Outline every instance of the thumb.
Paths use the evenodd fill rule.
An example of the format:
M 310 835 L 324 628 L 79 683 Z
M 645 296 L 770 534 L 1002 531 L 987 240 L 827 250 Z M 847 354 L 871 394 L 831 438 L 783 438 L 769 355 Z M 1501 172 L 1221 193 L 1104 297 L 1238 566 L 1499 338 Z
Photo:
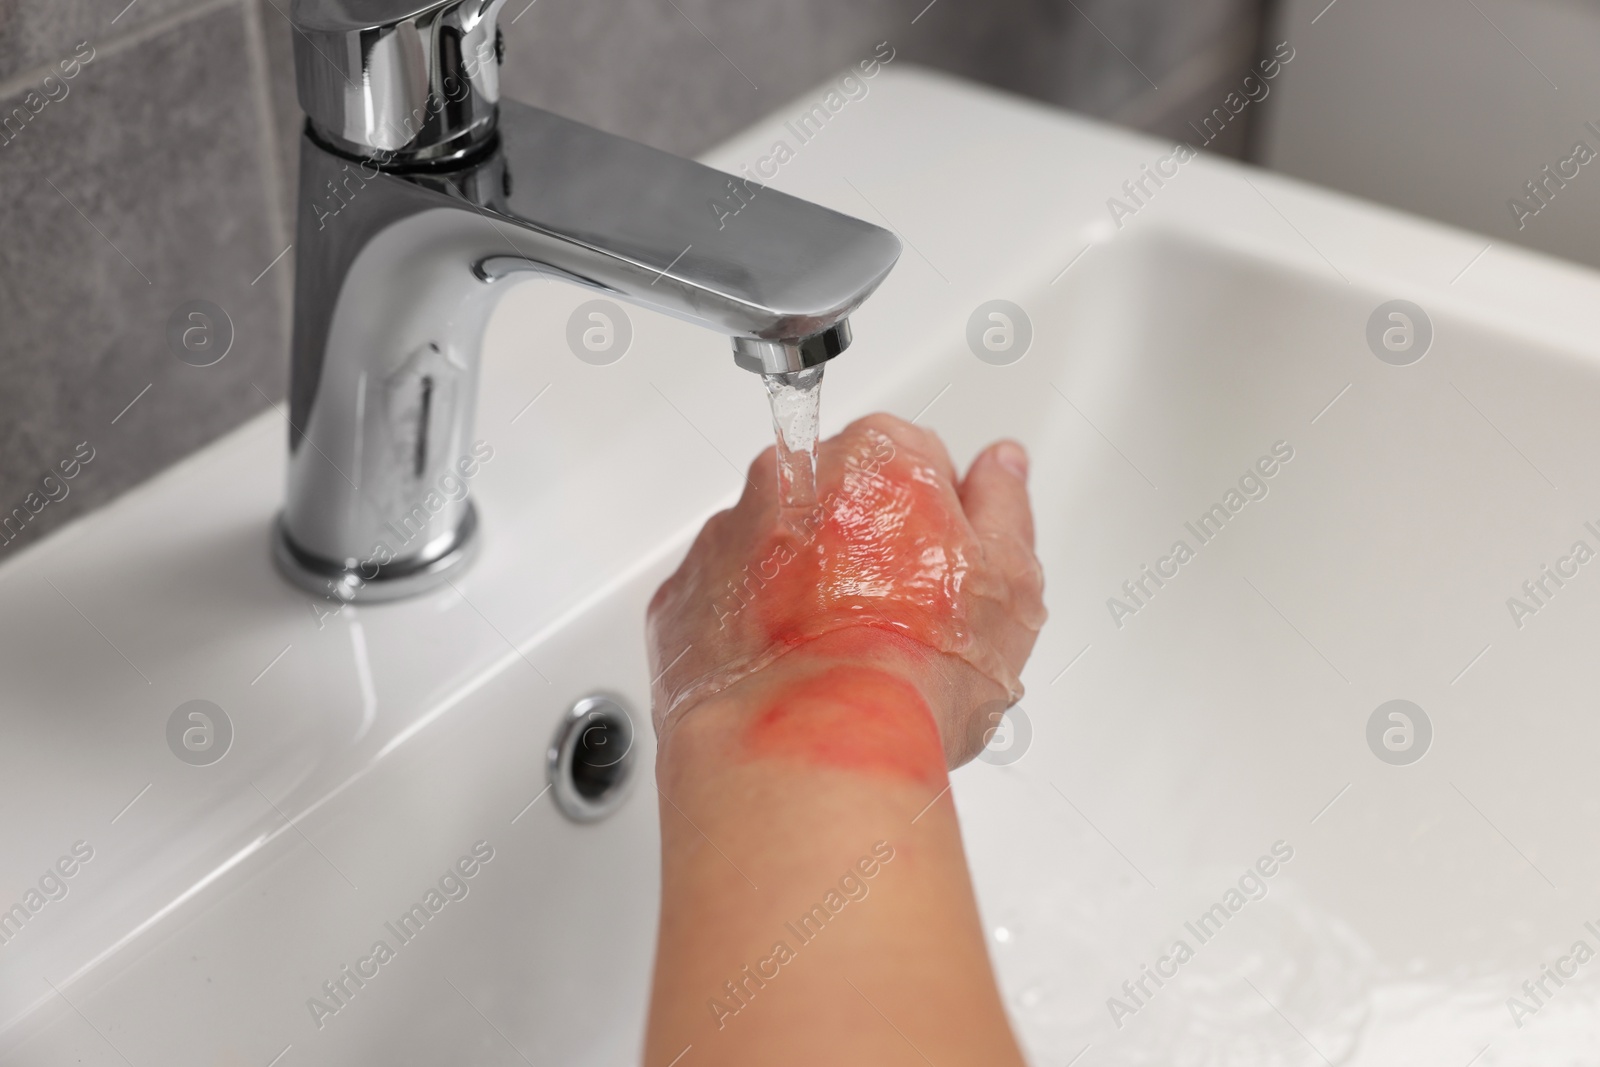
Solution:
M 1018 538 L 1031 550 L 1034 545 L 1034 528 L 1032 512 L 1027 493 L 1028 456 L 1021 445 L 1012 440 L 1002 440 L 990 446 L 974 460 L 958 492 L 969 521 L 981 537 L 1009 536 Z

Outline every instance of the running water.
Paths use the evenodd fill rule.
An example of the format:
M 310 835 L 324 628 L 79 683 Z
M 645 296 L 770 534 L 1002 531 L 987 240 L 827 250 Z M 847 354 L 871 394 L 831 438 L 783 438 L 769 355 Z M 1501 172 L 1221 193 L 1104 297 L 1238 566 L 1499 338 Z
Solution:
M 762 375 L 768 393 L 777 442 L 780 511 L 810 510 L 816 506 L 816 452 L 819 426 L 820 388 L 824 367 L 819 366 L 795 372 Z

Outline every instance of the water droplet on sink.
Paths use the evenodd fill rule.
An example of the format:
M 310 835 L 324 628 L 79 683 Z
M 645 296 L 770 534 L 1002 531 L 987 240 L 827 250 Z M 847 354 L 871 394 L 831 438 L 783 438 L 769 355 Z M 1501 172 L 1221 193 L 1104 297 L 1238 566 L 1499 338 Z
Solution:
M 1030 1010 L 1036 1008 L 1045 1000 L 1046 990 L 1044 986 L 1038 984 L 1034 984 L 1026 987 L 1018 992 L 1015 999 L 1017 1003 L 1021 1008 Z

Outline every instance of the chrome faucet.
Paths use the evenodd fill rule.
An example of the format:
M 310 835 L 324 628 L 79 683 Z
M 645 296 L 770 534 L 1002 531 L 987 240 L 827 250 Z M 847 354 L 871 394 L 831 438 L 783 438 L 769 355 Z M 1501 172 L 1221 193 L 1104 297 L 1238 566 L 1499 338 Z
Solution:
M 504 0 L 293 0 L 298 95 L 307 120 L 301 146 L 287 497 L 274 537 L 278 568 L 300 587 L 345 601 L 383 601 L 430 589 L 469 564 L 477 544 L 477 515 L 464 486 L 477 463 L 472 438 L 481 340 L 490 314 L 512 275 L 534 271 L 686 319 L 731 337 L 735 364 L 763 374 L 788 374 L 819 366 L 850 344 L 849 316 L 882 281 L 901 253 L 898 239 L 882 228 L 535 108 L 499 99 L 498 72 L 504 46 L 495 21 Z

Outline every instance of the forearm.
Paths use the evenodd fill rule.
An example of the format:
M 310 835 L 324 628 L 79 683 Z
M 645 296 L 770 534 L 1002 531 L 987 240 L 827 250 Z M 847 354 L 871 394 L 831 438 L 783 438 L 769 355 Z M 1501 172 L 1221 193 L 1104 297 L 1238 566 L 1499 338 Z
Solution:
M 663 850 L 662 918 L 645 1062 L 664 1067 L 692 1044 L 681 1064 L 923 1064 L 929 1056 L 941 1065 L 1021 1063 L 997 997 L 947 785 L 944 751 L 931 707 L 926 656 L 872 632 L 852 631 L 817 640 L 699 707 L 666 734 L 658 761 Z

